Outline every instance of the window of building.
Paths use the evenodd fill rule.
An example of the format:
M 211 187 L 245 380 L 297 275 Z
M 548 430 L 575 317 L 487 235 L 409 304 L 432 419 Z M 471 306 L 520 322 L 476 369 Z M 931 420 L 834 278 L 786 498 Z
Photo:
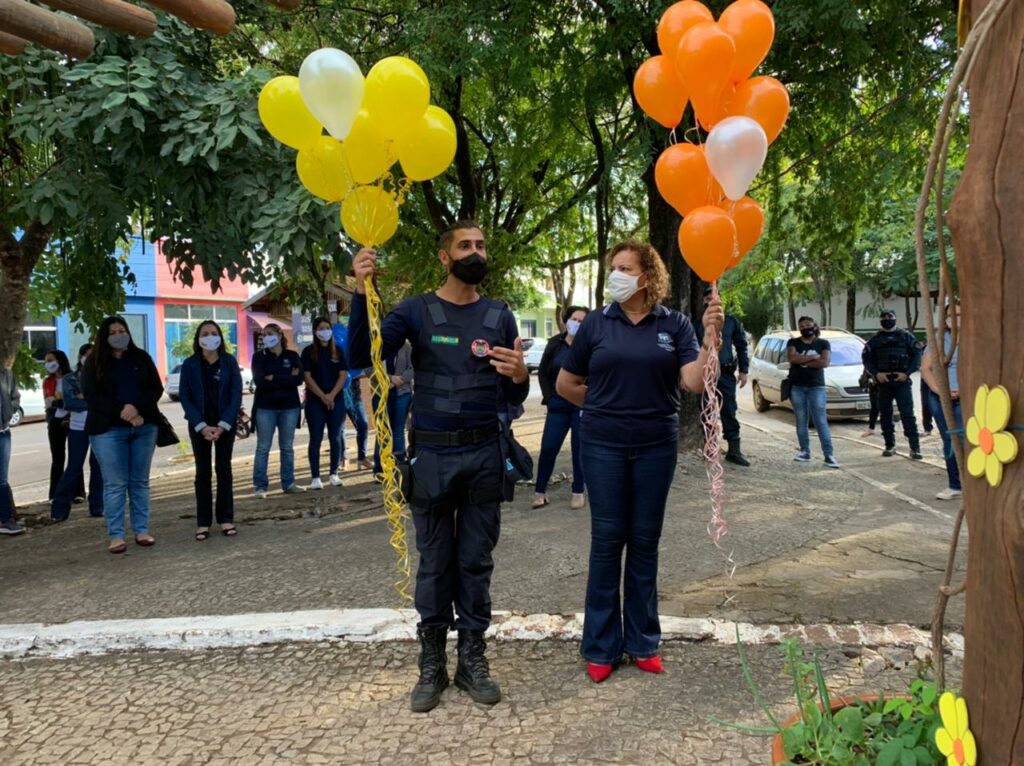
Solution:
M 554 320 L 551 318 L 545 318 L 545 337 L 551 337 L 555 334 L 554 331 Z
M 23 344 L 30 348 L 33 358 L 42 361 L 46 353 L 56 348 L 56 332 L 55 321 L 51 318 L 47 320 L 41 320 L 37 318 L 29 318 L 23 330 Z
M 536 337 L 537 329 L 537 324 L 535 319 L 526 319 L 521 321 L 520 334 L 523 337 Z
M 238 340 L 237 306 L 233 304 L 165 304 L 164 309 L 165 345 L 167 369 L 172 369 L 193 353 L 192 345 L 197 325 L 204 320 L 215 319 L 221 328 L 231 353 L 236 352 Z

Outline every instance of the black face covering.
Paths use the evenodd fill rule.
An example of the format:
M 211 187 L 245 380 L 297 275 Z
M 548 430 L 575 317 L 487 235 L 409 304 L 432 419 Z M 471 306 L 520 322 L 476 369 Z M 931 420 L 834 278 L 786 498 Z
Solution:
M 816 328 L 803 328 L 799 331 L 804 338 L 813 338 L 816 334 Z
M 881 319 L 881 326 L 883 329 L 890 330 L 896 327 L 896 320 L 891 318 Z
M 486 260 L 478 252 L 458 260 L 452 260 L 450 271 L 451 274 L 464 283 L 471 285 L 479 284 L 487 275 L 488 271 L 488 265 Z

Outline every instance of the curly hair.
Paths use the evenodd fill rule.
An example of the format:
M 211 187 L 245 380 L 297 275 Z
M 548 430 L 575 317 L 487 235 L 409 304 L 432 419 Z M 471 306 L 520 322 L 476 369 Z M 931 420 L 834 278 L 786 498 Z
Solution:
M 651 309 L 668 295 L 670 280 L 668 272 L 660 255 L 654 247 L 648 243 L 643 243 L 635 239 L 630 239 L 618 243 L 612 247 L 607 257 L 606 266 L 610 272 L 615 256 L 624 251 L 631 251 L 637 254 L 642 271 L 647 274 L 646 295 L 644 303 L 645 309 Z

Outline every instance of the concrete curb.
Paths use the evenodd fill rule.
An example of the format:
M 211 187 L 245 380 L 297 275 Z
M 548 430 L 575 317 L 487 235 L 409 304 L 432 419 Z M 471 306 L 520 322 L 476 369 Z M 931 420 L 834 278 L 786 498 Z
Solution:
M 142 650 L 194 650 L 253 646 L 285 642 L 379 642 L 415 640 L 417 616 L 413 610 L 373 609 L 346 609 L 131 620 L 83 621 L 49 625 L 40 623 L 0 625 L 0 659 L 50 658 L 54 659 Z M 735 645 L 737 625 L 744 645 L 771 645 L 793 637 L 806 644 L 912 649 L 923 660 L 930 654 L 930 633 L 904 624 L 883 625 L 865 624 L 758 625 L 710 619 L 663 616 L 662 621 L 663 641 Z M 499 641 L 580 640 L 584 615 L 517 614 L 497 612 L 488 636 Z M 959 634 L 946 635 L 945 650 L 955 656 L 963 656 L 963 637 Z

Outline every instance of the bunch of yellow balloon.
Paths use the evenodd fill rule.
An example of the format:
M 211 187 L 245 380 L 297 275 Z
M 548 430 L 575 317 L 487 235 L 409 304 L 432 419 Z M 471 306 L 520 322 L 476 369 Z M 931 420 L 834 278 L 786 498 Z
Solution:
M 398 211 L 412 182 L 429 180 L 443 173 L 454 159 L 457 143 L 455 123 L 443 109 L 430 104 L 430 84 L 423 70 L 408 58 L 395 56 L 378 61 L 365 78 L 356 62 L 344 51 L 326 47 L 310 54 L 301 65 L 299 76 L 280 76 L 269 81 L 260 94 L 258 108 L 263 125 L 280 142 L 297 150 L 296 169 L 300 181 L 310 193 L 328 202 L 340 202 L 342 227 L 351 239 L 367 248 L 382 245 L 396 233 L 399 221 Z M 379 398 L 374 417 L 383 473 L 384 503 L 391 533 L 390 543 L 398 557 L 395 587 L 403 604 L 410 603 L 411 568 L 407 535 L 408 518 L 392 448 L 392 435 L 386 409 L 390 383 L 383 360 L 380 327 L 383 305 L 370 279 L 366 285 L 373 362 L 372 391 Z M 389 170 L 398 160 L 404 175 L 397 183 Z

